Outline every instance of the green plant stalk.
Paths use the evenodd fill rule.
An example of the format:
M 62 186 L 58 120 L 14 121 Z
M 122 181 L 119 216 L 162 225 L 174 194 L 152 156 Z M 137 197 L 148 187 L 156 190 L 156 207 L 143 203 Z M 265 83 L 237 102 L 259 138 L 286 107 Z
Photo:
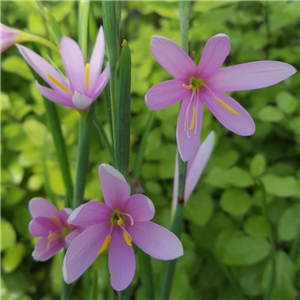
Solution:
M 17 41 L 18 43 L 29 42 L 35 42 L 43 45 L 53 50 L 58 51 L 58 48 L 54 44 L 47 40 L 43 38 L 27 32 L 19 31 L 21 30 L 15 30 L 18 31 L 19 36 Z
M 182 161 L 180 155 L 178 155 L 179 169 L 178 194 L 178 200 L 174 216 L 171 227 L 171 231 L 178 237 L 180 237 L 182 227 L 184 207 L 184 198 L 186 175 L 187 163 Z M 179 12 L 180 28 L 182 49 L 188 53 L 189 48 L 188 43 L 189 20 L 190 16 L 191 1 L 179 1 Z M 176 260 L 171 260 L 166 262 L 163 272 L 161 293 L 160 295 L 160 299 L 169 299 L 170 294 L 171 290 L 174 273 L 175 272 Z
M 64 282 L 66 281 L 62 280 L 61 294 L 61 298 L 59 299 L 64 300 L 68 300 L 70 297 L 73 285 L 74 284 L 68 284 Z M 66 252 L 66 249 L 64 249 L 64 256 Z
M 293 242 L 289 255 L 291 259 L 294 263 L 296 262 L 298 255 L 299 257 L 300 245 L 300 223 L 299 226 L 298 230 L 297 235 Z
M 87 47 L 88 33 L 88 29 L 89 11 L 90 1 L 85 0 L 81 0 L 79 3 L 79 13 L 78 32 L 78 41 L 82 51 L 85 62 L 87 58 Z
M 90 108 L 89 113 L 81 113 L 80 124 L 79 136 L 78 147 L 78 153 L 76 165 L 75 177 L 73 199 L 73 208 L 75 208 L 82 204 L 84 197 L 84 192 L 85 188 L 86 178 L 88 167 L 89 150 L 90 144 L 90 136 L 91 126 L 93 118 L 95 106 L 95 102 Z
M 95 127 L 99 134 L 101 140 L 104 145 L 110 154 L 111 157 L 113 162 L 114 162 L 114 153 L 111 145 L 107 137 L 103 127 L 101 123 L 97 114 L 95 112 L 93 122 Z
M 264 300 L 271 300 L 271 298 L 276 278 L 276 256 L 275 258 L 276 252 L 276 247 L 274 239 L 272 234 L 270 225 L 267 219 L 266 204 L 266 192 L 265 187 L 262 181 L 260 180 L 259 179 L 258 184 L 261 189 L 263 194 L 262 199 L 262 204 L 261 208 L 268 230 L 268 238 L 271 244 L 271 259 L 272 269 L 271 278 L 264 296 Z

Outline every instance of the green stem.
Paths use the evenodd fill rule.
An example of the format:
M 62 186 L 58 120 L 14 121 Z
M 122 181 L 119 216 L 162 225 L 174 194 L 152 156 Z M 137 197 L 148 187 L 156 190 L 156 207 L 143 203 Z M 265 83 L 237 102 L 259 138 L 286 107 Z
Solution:
M 99 134 L 101 140 L 104 145 L 110 154 L 112 159 L 113 162 L 114 160 L 114 153 L 111 145 L 107 137 L 103 127 L 101 123 L 97 114 L 95 112 L 93 122 Z
M 116 62 L 111 62 L 110 65 L 110 78 L 109 82 L 110 88 L 110 107 L 111 119 L 112 133 L 112 137 L 114 153 L 115 153 L 116 141 L 115 141 L 116 113 Z M 115 160 L 116 162 L 116 157 Z
M 58 51 L 58 48 L 54 44 L 47 40 L 43 38 L 30 33 L 17 30 L 19 34 L 19 36 L 18 43 L 29 42 L 36 42 L 45 46 L 53 50 Z
M 88 29 L 89 9 L 90 1 L 82 0 L 79 3 L 79 13 L 78 32 L 78 41 L 82 51 L 84 59 L 85 61 L 87 58 L 87 49 Z
M 73 208 L 75 208 L 82 204 L 84 197 L 84 192 L 88 167 L 88 163 L 90 142 L 90 134 L 92 121 L 93 119 L 95 104 L 93 104 L 87 114 L 81 113 L 80 124 L 78 148 L 78 154 L 76 166 L 75 179 L 74 185 L 73 204 Z
M 272 233 L 270 225 L 267 218 L 266 205 L 266 192 L 265 187 L 262 181 L 260 179 L 258 183 L 258 184 L 261 189 L 263 194 L 262 199 L 262 204 L 261 208 L 265 221 L 267 225 L 268 238 L 271 244 L 271 257 L 272 271 L 270 281 L 264 296 L 264 300 L 270 300 L 272 295 L 273 289 L 275 284 L 276 276 L 276 256 L 275 258 L 276 252 L 276 246 Z
M 290 254 L 289 254 L 292 261 L 295 263 L 299 254 L 300 248 L 300 223 L 299 225 L 298 232 L 296 238 L 295 238 L 290 251 Z
M 161 290 L 160 297 L 161 300 L 165 300 L 169 299 L 170 294 L 172 285 L 173 278 L 175 270 L 176 262 L 178 260 L 174 259 L 176 260 L 170 260 L 165 262 L 165 264 L 162 277 L 162 286 Z M 171 231 L 178 237 L 180 237 L 181 230 L 182 226 L 183 218 L 184 205 L 180 204 L 177 205 L 171 228 Z

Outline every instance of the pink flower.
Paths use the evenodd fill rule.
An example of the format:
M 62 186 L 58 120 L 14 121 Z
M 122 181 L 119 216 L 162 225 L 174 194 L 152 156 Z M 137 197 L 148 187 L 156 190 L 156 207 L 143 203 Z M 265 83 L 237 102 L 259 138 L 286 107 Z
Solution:
M 32 198 L 29 203 L 29 209 L 33 219 L 29 225 L 29 230 L 31 235 L 37 237 L 41 237 L 36 244 L 34 252 L 32 254 L 35 260 L 44 261 L 49 259 L 61 249 L 64 247 L 67 248 L 70 243 L 80 232 L 79 227 L 70 225 L 67 220 L 72 210 L 67 208 L 64 209 L 59 212 L 52 203 L 42 198 Z
M 1 23 L 0 24 L 0 38 L 1 46 L 0 44 L 1 53 L 7 49 L 8 48 L 14 45 L 19 40 L 19 36 L 20 32 L 17 30 L 9 27 Z
M 29 65 L 37 72 L 52 89 L 42 86 L 36 81 L 36 85 L 41 94 L 49 100 L 62 105 L 75 108 L 79 110 L 86 110 L 99 96 L 105 87 L 109 79 L 109 64 L 101 74 L 100 74 L 103 62 L 105 46 L 104 41 L 104 36 L 102 26 L 99 31 L 95 45 L 91 57 L 90 62 L 85 65 L 83 56 L 80 47 L 75 41 L 68 37 L 64 36 L 61 41 L 60 48 L 60 52 L 67 77 L 67 79 L 63 76 L 61 72 L 53 67 L 48 62 L 31 50 L 21 45 L 17 45 L 20 52 Z
M 236 134 L 244 136 L 252 135 L 255 130 L 255 123 L 246 110 L 238 103 L 224 92 L 256 89 L 271 86 L 293 75 L 297 71 L 290 64 L 274 61 L 263 61 L 246 63 L 220 69 L 230 50 L 230 38 L 224 34 L 217 34 L 208 40 L 205 46 L 198 67 L 193 61 L 179 46 L 170 40 L 159 36 L 152 36 L 151 50 L 154 57 L 163 68 L 176 78 L 159 83 L 150 88 L 145 97 L 146 103 L 151 109 L 158 110 L 168 107 L 182 100 L 177 127 L 177 142 L 180 155 L 185 162 L 194 156 L 199 143 L 204 103 L 207 106 L 222 125 Z
M 188 161 L 185 186 L 184 201 L 186 205 L 188 200 L 196 186 L 200 178 L 205 167 L 208 162 L 212 152 L 214 145 L 214 132 L 212 131 L 206 138 L 203 143 L 199 146 L 197 151 L 195 155 L 192 159 Z M 172 212 L 174 213 L 177 205 L 178 199 L 178 182 L 179 178 L 178 165 L 178 157 L 176 154 L 175 169 L 174 180 L 173 193 L 172 208 Z
M 69 223 L 75 226 L 91 226 L 75 238 L 70 245 L 65 256 L 63 266 L 63 274 L 65 282 L 70 283 L 80 277 L 95 260 L 95 259 L 109 247 L 109 253 L 108 260 L 111 284 L 114 289 L 118 291 L 125 289 L 133 279 L 135 271 L 135 257 L 132 245 L 133 242 L 146 253 L 155 258 L 165 260 L 171 260 L 183 255 L 183 249 L 180 240 L 172 233 L 166 229 L 150 221 L 154 216 L 155 210 L 152 201 L 142 194 L 137 194 L 130 196 L 130 188 L 122 174 L 108 164 L 102 164 L 99 169 L 99 173 L 105 204 L 97 201 L 91 201 L 78 207 L 69 217 Z

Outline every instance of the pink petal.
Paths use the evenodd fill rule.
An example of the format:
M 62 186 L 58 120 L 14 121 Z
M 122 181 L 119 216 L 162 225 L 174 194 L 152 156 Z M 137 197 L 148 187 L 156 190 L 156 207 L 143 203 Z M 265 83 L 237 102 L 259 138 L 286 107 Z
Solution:
M 198 149 L 200 137 L 202 121 L 203 111 L 203 103 L 198 99 L 195 96 L 190 107 L 188 115 L 188 125 L 186 129 L 185 128 L 186 111 L 188 107 L 190 99 L 188 98 L 184 99 L 182 102 L 178 119 L 176 135 L 177 139 L 178 150 L 183 161 L 187 161 L 193 157 L 197 149 Z M 189 130 L 192 121 L 193 115 L 193 107 L 195 107 L 197 113 L 196 114 L 195 128 Z M 197 107 L 197 100 L 198 102 L 198 110 Z
M 101 164 L 99 168 L 99 177 L 102 184 L 102 190 L 104 198 L 106 205 L 110 207 L 113 210 L 117 209 L 122 207 L 124 202 L 130 197 L 130 189 L 124 177 L 121 173 L 111 166 L 107 164 Z
M 98 77 L 93 88 L 90 93 L 90 97 L 93 99 L 97 99 L 100 95 L 106 86 L 110 77 L 110 67 L 108 62 L 107 65 L 104 71 Z
M 64 96 L 59 92 L 55 90 L 45 87 L 41 85 L 36 81 L 36 84 L 37 88 L 42 95 L 49 100 L 60 105 L 61 105 L 74 108 L 74 105 L 71 100 Z
M 88 109 L 93 102 L 93 99 L 90 98 L 84 95 L 84 94 L 77 93 L 72 96 L 72 101 L 75 108 L 79 110 L 84 110 Z
M 41 198 L 34 198 L 30 200 L 29 205 L 29 209 L 31 214 L 33 218 L 40 217 L 46 217 L 51 218 L 51 216 L 53 216 L 57 219 L 59 219 L 59 213 L 55 206 L 50 202 L 45 199 Z
M 23 57 L 32 68 L 42 77 L 44 81 L 48 83 L 50 87 L 51 87 L 55 90 L 60 93 L 62 97 L 67 98 L 71 95 L 68 93 L 55 84 L 54 82 L 50 80 L 47 74 L 49 74 L 58 81 L 62 84 L 69 90 L 69 86 L 64 77 L 54 68 L 45 60 L 40 56 L 28 48 L 25 47 L 17 44 L 16 46 L 17 46 L 20 52 Z
M 150 88 L 145 96 L 146 105 L 150 108 L 154 110 L 158 110 L 163 109 L 172 105 L 185 98 L 190 97 L 191 91 L 183 88 L 182 85 L 184 82 L 174 79 L 172 80 L 164 81 L 157 84 Z
M 205 167 L 211 155 L 213 149 L 214 143 L 214 132 L 211 132 L 200 146 L 197 151 L 195 156 L 192 160 L 188 162 L 188 167 L 186 179 L 185 191 L 185 195 L 184 197 L 185 203 L 187 202 L 190 196 L 198 182 Z
M 30 222 L 29 227 L 29 231 L 32 236 L 39 237 L 43 237 L 41 236 L 47 237 L 50 231 L 55 232 L 53 231 L 59 230 L 60 227 L 55 224 L 53 220 L 47 217 L 36 217 Z
M 72 231 L 65 237 L 65 243 L 64 247 L 67 248 L 68 248 L 71 243 L 81 232 L 80 230 L 76 229 Z
M 59 220 L 62 225 L 65 226 L 66 222 L 68 219 L 70 215 L 73 211 L 73 210 L 69 208 L 66 208 L 62 209 L 59 213 Z
M 228 55 L 230 51 L 230 41 L 229 37 L 225 34 L 220 33 L 214 36 L 208 40 L 204 48 L 199 64 L 197 68 L 197 74 L 202 78 L 200 79 L 205 79 L 209 77 L 215 73 L 223 63 Z
M 141 194 L 136 194 L 131 196 L 130 196 L 126 202 L 125 203 L 122 209 L 122 212 L 130 214 L 134 221 L 137 222 L 143 222 L 151 220 L 154 216 L 155 210 L 154 206 L 151 200 L 145 196 Z
M 243 136 L 247 136 L 252 135 L 255 131 L 255 124 L 252 118 L 248 112 L 235 100 L 229 96 L 219 91 L 213 90 L 214 94 L 222 101 L 236 111 L 240 115 L 236 115 L 230 112 L 219 103 L 211 94 L 207 92 L 204 88 L 203 91 L 200 95 L 200 98 L 204 100 L 205 103 L 211 111 L 221 124 L 229 130 L 239 135 Z
M 108 260 L 111 284 L 114 290 L 119 291 L 123 290 L 127 288 L 131 282 L 134 276 L 135 270 L 135 257 L 133 247 L 127 245 L 123 237 L 122 229 L 115 226 L 113 233 L 109 249 L 109 253 Z
M 53 240 L 49 243 L 46 237 L 43 237 L 39 240 L 38 240 L 35 246 L 35 249 L 32 254 L 33 258 L 38 261 L 45 261 L 52 257 L 54 255 L 61 249 L 64 247 L 64 241 L 61 239 L 59 237 Z
M 193 76 L 196 70 L 196 67 L 193 61 L 188 55 L 185 51 L 172 41 L 166 38 L 159 36 L 153 36 L 151 42 L 151 50 L 152 54 L 159 64 L 169 73 L 176 78 L 186 79 L 191 76 Z
M 165 260 L 169 260 L 177 258 L 183 255 L 183 248 L 181 243 L 177 236 L 170 231 L 161 226 L 149 221 L 149 222 L 136 223 L 135 225 L 127 228 L 128 231 L 131 235 L 134 243 L 146 253 L 151 256 L 158 259 Z
M 85 71 L 84 59 L 80 48 L 78 44 L 72 39 L 65 36 L 61 38 L 60 51 L 62 59 L 66 74 L 70 82 L 71 87 L 72 91 L 76 91 L 84 95 L 85 91 L 84 83 Z
M 94 85 L 100 73 L 102 67 L 104 56 L 105 46 L 104 35 L 102 26 L 101 26 L 98 32 L 97 38 L 94 47 L 91 57 L 90 61 L 89 74 L 89 86 L 91 89 Z
M 109 222 L 113 212 L 108 206 L 103 203 L 98 201 L 93 200 L 81 205 L 75 209 L 69 217 L 68 221 L 71 225 L 80 226 L 88 226 L 97 224 L 105 222 Z
M 260 61 L 256 62 L 253 62 L 241 64 L 221 69 L 206 82 L 211 86 L 216 89 L 223 91 L 232 91 L 249 90 L 262 88 L 274 85 L 286 79 L 296 73 L 296 69 L 292 66 L 286 63 L 275 61 Z
M 63 263 L 63 275 L 65 282 L 69 284 L 79 278 L 98 257 L 98 252 L 101 248 L 106 237 L 108 235 L 110 226 L 106 223 L 91 226 L 76 237 L 70 244 L 65 255 Z

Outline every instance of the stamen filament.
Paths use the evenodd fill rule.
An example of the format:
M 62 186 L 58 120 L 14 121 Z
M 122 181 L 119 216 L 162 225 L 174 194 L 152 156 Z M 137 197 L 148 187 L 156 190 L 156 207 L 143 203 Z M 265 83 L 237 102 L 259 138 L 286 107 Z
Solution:
M 112 237 L 111 235 L 107 235 L 103 243 L 101 249 L 96 253 L 100 255 L 102 253 L 107 249 L 110 243 Z
M 66 86 L 65 86 L 61 83 L 55 78 L 51 75 L 52 74 L 47 73 L 47 77 L 55 84 L 63 90 L 68 93 L 70 93 L 70 92 Z
M 85 89 L 88 90 L 89 86 L 89 70 L 90 64 L 87 63 L 85 67 Z
M 226 109 L 230 112 L 235 115 L 239 115 L 239 113 L 237 112 L 232 108 L 217 97 L 215 97 L 215 98 L 219 103 L 220 104 Z
M 192 121 L 189 128 L 190 132 L 194 127 L 195 125 L 196 113 L 196 109 L 194 105 L 193 110 L 193 114 Z
M 121 212 L 122 215 L 125 215 L 129 217 L 131 222 L 131 226 L 135 225 L 134 224 L 134 222 L 132 216 L 130 214 Z
M 123 230 L 123 236 L 125 241 L 127 245 L 132 247 L 132 238 L 130 234 L 124 229 Z

